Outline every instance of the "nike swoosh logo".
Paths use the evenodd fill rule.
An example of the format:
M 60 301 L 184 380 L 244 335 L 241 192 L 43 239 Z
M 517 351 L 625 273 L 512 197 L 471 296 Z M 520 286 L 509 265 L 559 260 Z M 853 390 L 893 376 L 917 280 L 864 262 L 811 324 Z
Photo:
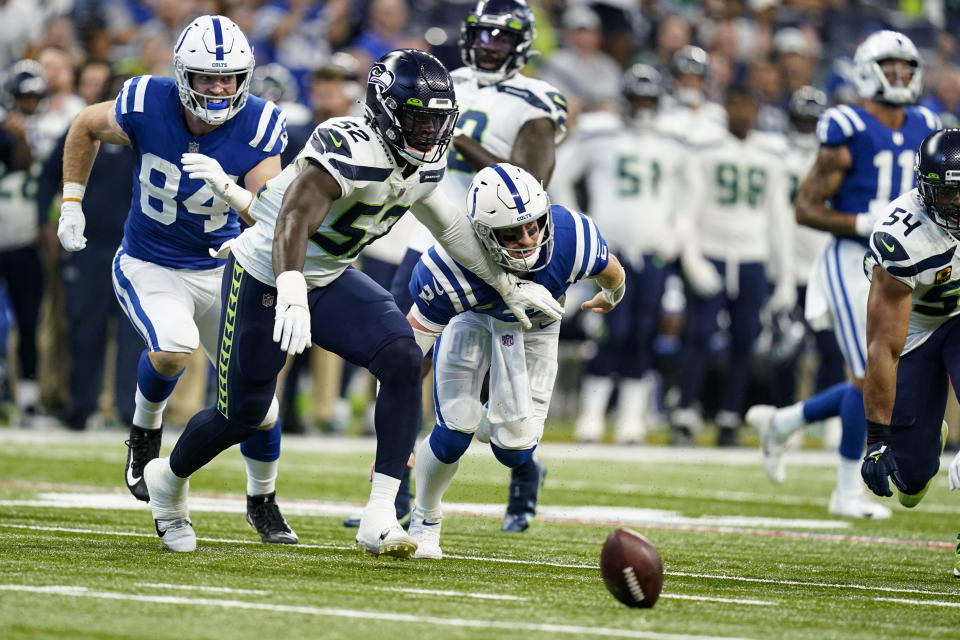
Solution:
M 138 477 L 134 476 L 131 467 L 126 468 L 126 481 L 129 486 L 133 486 L 140 482 L 142 476 Z
M 440 522 L 430 522 L 424 521 L 422 522 L 423 526 L 435 526 L 440 524 Z
M 881 237 L 881 242 L 886 249 L 891 253 L 895 251 L 896 247 L 889 244 L 883 239 Z
M 332 132 L 331 134 L 330 132 L 330 137 L 336 147 L 339 148 L 342 146 L 342 141 L 337 139 Z
M 539 323 L 539 327 L 540 329 L 544 329 L 556 323 L 558 321 L 556 320 L 550 322 L 544 323 L 543 322 Z

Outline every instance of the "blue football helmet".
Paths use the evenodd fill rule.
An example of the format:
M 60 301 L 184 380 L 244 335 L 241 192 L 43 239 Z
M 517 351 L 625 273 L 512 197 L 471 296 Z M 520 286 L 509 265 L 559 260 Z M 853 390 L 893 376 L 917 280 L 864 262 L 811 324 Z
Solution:
M 627 113 L 632 118 L 641 120 L 645 122 L 651 121 L 659 106 L 660 99 L 664 93 L 664 87 L 661 75 L 654 67 L 644 64 L 634 64 L 625 71 L 621 80 L 621 92 L 627 103 Z
M 461 27 L 459 45 L 463 62 L 475 71 L 479 85 L 493 85 L 510 78 L 525 65 L 531 54 L 530 50 L 535 34 L 535 21 L 534 14 L 524 0 L 480 0 L 474 10 L 466 18 Z
M 458 115 L 458 111 L 452 79 L 443 64 L 431 54 L 415 49 L 397 49 L 386 54 L 373 64 L 368 76 L 365 109 L 367 119 L 401 158 L 415 165 L 436 162 L 443 156 L 450 142 Z
M 916 157 L 915 172 L 919 192 L 923 200 L 927 213 L 934 222 L 953 234 L 960 235 L 960 129 L 953 128 L 939 130 L 927 136 L 920 145 Z

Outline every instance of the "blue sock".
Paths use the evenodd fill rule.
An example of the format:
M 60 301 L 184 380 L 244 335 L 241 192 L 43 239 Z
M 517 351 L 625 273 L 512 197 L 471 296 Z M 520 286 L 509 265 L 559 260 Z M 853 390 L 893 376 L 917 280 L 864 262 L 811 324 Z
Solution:
M 272 428 L 265 430 L 259 429 L 253 432 L 250 437 L 243 441 L 240 446 L 241 452 L 245 457 L 264 462 L 272 462 L 279 459 L 280 455 L 281 433 L 281 422 L 279 418 Z
M 161 402 L 167 399 L 172 393 L 183 370 L 171 377 L 165 377 L 156 371 L 149 359 L 147 350 L 143 350 L 138 363 L 137 376 L 137 386 L 143 396 L 151 402 Z
M 841 404 L 848 390 L 855 389 L 849 382 L 842 382 L 834 385 L 812 396 L 803 402 L 803 419 L 808 423 L 820 421 L 841 414 Z
M 844 395 L 840 409 L 842 429 L 839 451 L 841 456 L 849 460 L 858 460 L 863 457 L 866 435 L 866 423 L 862 392 L 851 385 Z

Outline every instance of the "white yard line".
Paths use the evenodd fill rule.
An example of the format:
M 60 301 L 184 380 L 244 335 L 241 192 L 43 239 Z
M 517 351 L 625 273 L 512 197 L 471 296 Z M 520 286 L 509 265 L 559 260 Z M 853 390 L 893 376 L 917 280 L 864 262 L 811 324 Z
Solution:
M 665 571 L 665 575 L 681 578 L 713 579 L 715 580 L 835 589 L 843 589 L 892 593 L 905 593 L 934 596 L 957 596 L 956 591 L 934 591 L 918 589 L 865 585 L 777 579 L 675 571 Z M 579 563 L 564 563 L 512 558 L 452 554 L 444 552 L 444 558 L 496 563 L 599 571 L 599 565 Z M 0 522 L 0 530 L 8 528 L 23 530 L 71 533 L 90 535 L 107 535 L 156 539 L 155 533 L 130 532 L 31 525 Z M 344 551 L 354 550 L 354 545 L 325 545 L 301 543 L 295 546 L 275 545 L 278 552 L 294 552 L 298 549 L 314 549 Z M 260 541 L 253 539 L 236 539 L 199 537 L 198 541 L 226 544 L 261 545 Z
M 649 639 L 654 640 L 735 640 L 729 637 L 682 634 L 674 634 L 604 627 L 590 627 L 517 621 L 450 618 L 399 613 L 337 608 L 271 604 L 259 602 L 166 596 L 151 596 L 102 591 L 92 591 L 80 586 L 31 586 L 12 584 L 0 584 L 0 591 L 45 594 L 63 596 L 186 606 L 265 611 L 317 616 L 367 620 L 376 620 L 414 624 L 418 627 L 433 625 L 458 628 L 495 629 L 512 632 L 525 631 L 552 634 L 568 634 L 576 636 L 592 636 Z
M 267 595 L 272 592 L 264 590 L 244 589 L 196 585 L 160 583 L 137 582 L 135 586 L 177 590 L 194 590 L 215 593 L 229 593 L 259 595 Z
M 712 602 L 723 603 L 762 606 L 777 606 L 781 603 L 776 602 L 760 600 L 712 597 L 676 594 L 662 594 L 658 597 L 662 598 Z
M 954 602 L 934 601 L 910 599 L 890 598 L 875 598 L 874 601 L 881 601 L 914 605 L 922 605 L 943 607 L 952 608 L 960 608 L 960 602 Z
M 513 595 L 470 592 L 464 592 L 448 590 L 438 590 L 414 588 L 371 586 L 366 586 L 367 589 L 423 595 L 429 595 L 445 597 L 470 598 L 488 600 L 511 601 L 527 601 L 528 598 Z

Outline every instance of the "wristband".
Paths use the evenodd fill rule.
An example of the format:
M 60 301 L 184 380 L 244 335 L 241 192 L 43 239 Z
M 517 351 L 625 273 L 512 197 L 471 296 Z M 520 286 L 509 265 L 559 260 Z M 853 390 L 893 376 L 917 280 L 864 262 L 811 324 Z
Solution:
M 618 286 L 612 289 L 602 288 L 602 293 L 607 302 L 614 307 L 621 301 L 625 294 L 625 278 Z
M 74 182 L 65 182 L 63 188 L 63 201 L 67 202 L 70 201 L 82 202 L 85 191 L 85 185 Z
M 863 237 L 867 237 L 871 236 L 876 221 L 876 217 L 869 213 L 861 213 L 856 215 L 855 222 L 855 230 L 857 235 Z
M 891 427 L 890 425 L 867 420 L 867 446 L 880 442 L 889 442 L 891 437 Z
M 230 207 L 239 213 L 246 211 L 249 207 L 254 198 L 253 194 L 238 185 L 232 181 L 228 181 L 224 189 L 225 200 Z

